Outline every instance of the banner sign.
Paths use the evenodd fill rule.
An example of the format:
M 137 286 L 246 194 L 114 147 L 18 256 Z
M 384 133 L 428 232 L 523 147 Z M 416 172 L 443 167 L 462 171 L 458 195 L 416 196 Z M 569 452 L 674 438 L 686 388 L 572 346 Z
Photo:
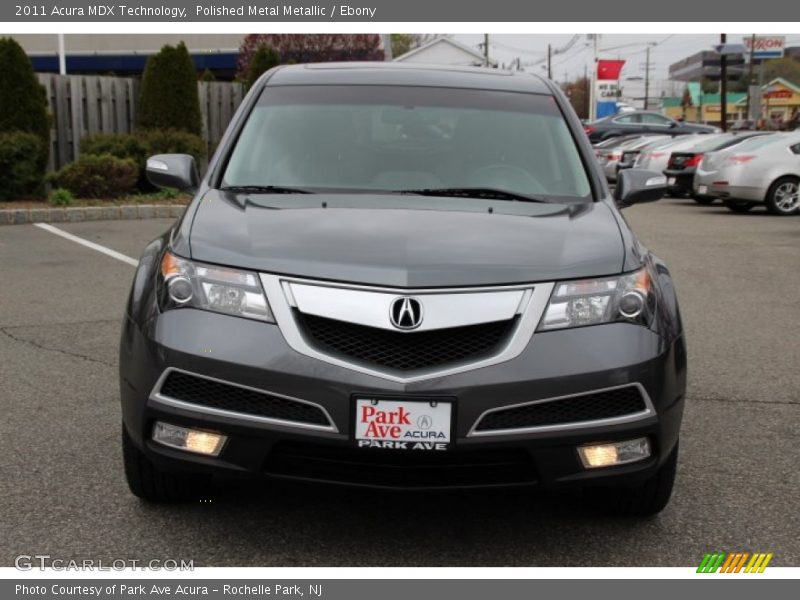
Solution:
M 621 70 L 625 64 L 625 60 L 614 60 L 602 59 L 597 61 L 595 96 L 596 100 L 596 118 L 603 118 L 617 113 L 617 104 L 620 94 L 620 89 L 619 82 Z

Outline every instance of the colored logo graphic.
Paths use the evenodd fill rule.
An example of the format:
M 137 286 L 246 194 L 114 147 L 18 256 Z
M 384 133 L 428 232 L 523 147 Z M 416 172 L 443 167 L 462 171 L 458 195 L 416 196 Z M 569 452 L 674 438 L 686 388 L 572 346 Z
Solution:
M 696 573 L 737 573 L 741 572 L 746 573 L 763 573 L 766 568 L 773 557 L 773 553 L 753 553 L 743 552 L 726 554 L 721 552 L 715 552 L 713 553 L 706 553 L 697 569 Z

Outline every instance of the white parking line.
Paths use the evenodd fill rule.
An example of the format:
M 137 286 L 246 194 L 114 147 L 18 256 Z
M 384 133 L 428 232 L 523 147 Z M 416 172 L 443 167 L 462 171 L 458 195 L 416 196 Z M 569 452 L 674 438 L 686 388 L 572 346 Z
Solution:
M 79 237 L 60 229 L 46 223 L 34 223 L 33 225 L 39 228 L 99 252 L 135 267 L 138 265 L 138 261 L 132 258 L 115 251 L 111 249 Z

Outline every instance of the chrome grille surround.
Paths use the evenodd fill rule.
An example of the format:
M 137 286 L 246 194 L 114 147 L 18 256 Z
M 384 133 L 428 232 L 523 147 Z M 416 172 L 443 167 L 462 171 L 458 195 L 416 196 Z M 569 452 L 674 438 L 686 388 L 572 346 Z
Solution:
M 554 283 L 466 288 L 448 288 L 412 289 L 353 285 L 294 278 L 271 274 L 261 274 L 261 280 L 275 319 L 287 343 L 300 354 L 365 374 L 396 382 L 407 383 L 441 377 L 501 363 L 517 357 L 528 345 L 547 305 Z M 351 323 L 396 331 L 389 319 L 389 304 L 402 296 L 413 296 L 425 304 L 425 320 L 414 332 L 516 319 L 518 324 L 492 355 L 458 363 L 406 372 L 368 365 L 323 351 L 307 339 L 293 314 L 294 310 L 322 317 L 339 319 Z

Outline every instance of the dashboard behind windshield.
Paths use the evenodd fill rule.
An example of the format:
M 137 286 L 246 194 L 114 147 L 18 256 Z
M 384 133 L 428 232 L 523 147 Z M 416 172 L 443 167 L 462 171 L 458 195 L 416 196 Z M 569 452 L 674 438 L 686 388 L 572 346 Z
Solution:
M 391 191 L 438 188 L 491 188 L 555 200 L 591 200 L 590 182 L 571 134 L 553 97 L 544 95 L 483 90 L 401 86 L 294 86 L 267 86 L 249 116 L 229 160 L 223 179 L 223 186 L 275 186 L 336 191 Z

